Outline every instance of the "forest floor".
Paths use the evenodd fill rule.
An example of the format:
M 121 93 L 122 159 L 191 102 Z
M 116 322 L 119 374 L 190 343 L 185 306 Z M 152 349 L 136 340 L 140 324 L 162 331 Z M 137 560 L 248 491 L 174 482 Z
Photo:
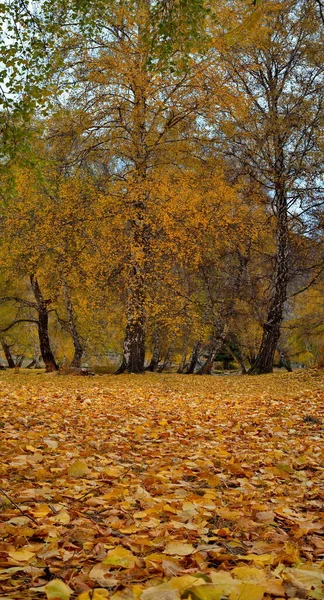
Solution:
M 324 482 L 324 372 L 312 370 L 261 376 L 208 377 L 169 375 L 73 377 L 22 372 L 18 374 L 7 371 L 0 374 L 0 425 L 1 447 L 0 482 L 0 598 L 70 599 L 89 600 L 177 600 L 184 597 L 193 600 L 261 600 L 279 598 L 324 598 L 324 507 L 320 489 Z

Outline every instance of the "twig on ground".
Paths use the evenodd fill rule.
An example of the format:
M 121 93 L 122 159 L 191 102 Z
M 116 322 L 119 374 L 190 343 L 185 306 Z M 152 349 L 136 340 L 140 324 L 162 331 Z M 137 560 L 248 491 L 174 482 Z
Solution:
M 26 513 L 20 508 L 18 504 L 14 502 L 6 492 L 0 487 L 0 493 L 1 493 L 16 507 L 22 515 L 29 519 L 33 522 L 38 526 L 39 526 L 39 523 L 32 517 Z

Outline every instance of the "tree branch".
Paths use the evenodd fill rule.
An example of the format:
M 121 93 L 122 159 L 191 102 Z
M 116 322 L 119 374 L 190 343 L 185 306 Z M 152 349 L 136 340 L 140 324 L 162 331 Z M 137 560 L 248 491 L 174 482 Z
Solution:
M 18 319 L 14 321 L 11 324 L 4 328 L 0 329 L 0 333 L 3 333 L 9 330 L 17 324 L 24 322 L 33 323 L 38 325 L 38 320 L 34 319 Z
M 20 297 L 11 296 L 6 297 L 0 298 L 0 304 L 12 301 L 20 304 L 27 307 L 37 309 L 37 304 L 34 302 L 19 298 Z

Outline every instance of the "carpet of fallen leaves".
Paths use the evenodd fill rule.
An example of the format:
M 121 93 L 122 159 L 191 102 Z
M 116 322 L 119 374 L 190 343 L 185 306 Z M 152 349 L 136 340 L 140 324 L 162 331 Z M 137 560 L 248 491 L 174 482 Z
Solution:
M 204 377 L 169 375 L 73 377 L 32 373 L 2 373 L 0 377 L 0 428 L 1 440 L 0 491 L 0 598 L 27 598 L 57 600 L 103 600 L 177 600 L 184 598 L 195 600 L 261 600 L 278 598 L 302 598 L 323 599 L 324 549 L 323 482 L 324 372 L 313 370 L 254 377 Z

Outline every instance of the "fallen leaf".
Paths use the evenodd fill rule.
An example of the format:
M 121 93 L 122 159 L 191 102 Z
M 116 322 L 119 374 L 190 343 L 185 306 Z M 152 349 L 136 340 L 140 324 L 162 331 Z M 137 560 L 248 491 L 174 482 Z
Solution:
M 91 592 L 87 591 L 82 593 L 78 596 L 77 600 L 100 600 L 104 599 L 109 598 L 109 592 L 105 589 L 101 589 L 97 589 L 91 590 Z
M 119 546 L 111 550 L 108 551 L 107 556 L 102 563 L 104 565 L 108 565 L 125 568 L 133 568 L 136 563 L 135 557 L 132 552 L 128 550 L 121 546 Z
M 84 461 L 80 460 L 76 460 L 70 467 L 68 472 L 71 477 L 76 478 L 81 478 L 86 476 L 89 472 L 89 468 L 87 464 Z
M 69 600 L 72 593 L 72 591 L 62 580 L 58 579 L 54 579 L 46 584 L 45 587 L 46 596 L 48 600 Z
M 34 553 L 30 551 L 25 548 L 22 548 L 18 550 L 9 551 L 8 554 L 11 558 L 17 561 L 22 562 L 27 562 L 32 559 L 35 555 Z
M 183 542 L 169 542 L 166 546 L 164 550 L 164 553 L 168 555 L 173 555 L 186 556 L 192 554 L 195 550 L 195 549 L 192 544 L 190 544 Z
M 140 600 L 180 600 L 181 598 L 180 594 L 178 590 L 171 587 L 169 583 L 163 583 L 163 584 L 151 587 L 143 591 L 140 597 Z

